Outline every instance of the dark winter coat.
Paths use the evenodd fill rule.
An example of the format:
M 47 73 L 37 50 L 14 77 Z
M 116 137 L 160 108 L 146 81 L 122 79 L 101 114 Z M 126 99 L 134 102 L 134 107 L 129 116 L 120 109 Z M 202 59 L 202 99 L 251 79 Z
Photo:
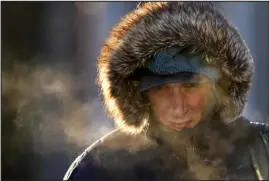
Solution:
M 89 147 L 73 162 L 63 180 L 83 180 L 106 181 L 140 181 L 144 180 L 151 181 L 166 181 L 209 179 L 250 180 L 255 180 L 260 178 L 259 171 L 263 179 L 268 179 L 268 155 L 263 148 L 263 144 L 258 130 L 251 126 L 246 119 L 240 118 L 232 125 L 233 129 L 221 135 L 215 134 L 215 143 L 207 148 L 206 140 L 202 140 L 201 144 L 196 153 L 192 149 L 189 144 L 180 145 L 176 151 L 173 146 L 156 139 L 150 139 L 141 134 L 134 136 L 129 135 L 116 130 L 110 133 Z M 255 171 L 255 166 L 259 169 Z M 207 153 L 211 151 L 215 153 Z
M 118 25 L 114 27 L 100 54 L 98 64 L 98 80 L 108 113 L 115 121 L 118 129 L 95 143 L 76 159 L 67 172 L 64 179 L 85 180 L 168 180 L 193 179 L 256 179 L 258 174 L 253 168 L 252 151 L 257 149 L 262 144 L 260 135 L 241 114 L 247 101 L 247 96 L 251 85 L 253 70 L 253 59 L 247 47 L 236 28 L 229 23 L 220 12 L 206 2 L 149 2 L 143 4 L 137 9 L 127 15 Z M 174 45 L 183 47 L 190 52 L 200 54 L 205 64 L 209 64 L 218 68 L 221 73 L 221 78 L 217 83 L 217 88 L 220 95 L 220 104 L 218 109 L 215 113 L 214 119 L 203 121 L 193 129 L 187 129 L 179 133 L 169 133 L 164 130 L 161 125 L 151 125 L 150 102 L 138 91 L 139 85 L 138 70 L 145 66 L 146 62 L 152 58 L 156 52 Z M 263 162 L 263 168 L 268 168 L 268 162 Z

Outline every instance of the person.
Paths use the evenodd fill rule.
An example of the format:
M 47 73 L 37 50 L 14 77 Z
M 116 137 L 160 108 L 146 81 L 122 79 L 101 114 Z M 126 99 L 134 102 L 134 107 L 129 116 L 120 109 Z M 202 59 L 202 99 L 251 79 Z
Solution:
M 142 2 L 137 9 L 127 15 L 118 25 L 114 27 L 100 54 L 98 62 L 98 80 L 108 113 L 115 121 L 117 128 L 86 149 L 71 165 L 65 175 L 63 180 L 127 180 L 131 181 L 140 180 L 165 180 L 206 179 L 268 179 L 268 152 L 267 148 L 260 149 L 261 145 L 268 146 L 268 126 L 261 123 L 253 124 L 241 115 L 243 111 L 251 85 L 254 66 L 253 58 L 247 46 L 236 28 L 229 23 L 219 11 L 208 2 Z

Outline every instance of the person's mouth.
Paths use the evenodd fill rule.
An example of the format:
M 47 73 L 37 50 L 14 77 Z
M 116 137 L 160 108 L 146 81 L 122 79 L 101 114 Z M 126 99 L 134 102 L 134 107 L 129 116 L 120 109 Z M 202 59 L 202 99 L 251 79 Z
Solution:
M 171 128 L 175 130 L 180 131 L 185 128 L 189 128 L 192 124 L 192 121 L 189 119 L 184 119 L 186 120 L 176 121 L 170 121 L 169 125 L 170 127 Z

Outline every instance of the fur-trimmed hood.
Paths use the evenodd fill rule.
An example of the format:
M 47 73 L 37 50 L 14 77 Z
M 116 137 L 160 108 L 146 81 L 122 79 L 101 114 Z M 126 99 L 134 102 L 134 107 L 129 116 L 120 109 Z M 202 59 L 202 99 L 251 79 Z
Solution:
M 156 52 L 168 47 L 176 45 L 188 48 L 192 52 L 200 54 L 206 62 L 218 68 L 221 72 L 221 78 L 218 83 L 221 88 L 221 108 L 219 113 L 221 120 L 227 123 L 232 122 L 240 116 L 245 106 L 252 79 L 253 69 L 253 59 L 244 41 L 235 27 L 230 24 L 220 12 L 213 7 L 207 2 L 150 2 L 143 3 L 140 7 L 126 15 L 119 24 L 114 27 L 101 52 L 98 61 L 98 81 L 104 100 L 104 102 L 110 116 L 113 117 L 119 127 L 130 133 L 137 133 L 143 130 L 147 126 L 149 117 L 149 105 L 138 91 L 139 85 L 139 81 L 133 78 L 134 72 L 139 68 L 143 67 L 147 61 L 151 59 Z

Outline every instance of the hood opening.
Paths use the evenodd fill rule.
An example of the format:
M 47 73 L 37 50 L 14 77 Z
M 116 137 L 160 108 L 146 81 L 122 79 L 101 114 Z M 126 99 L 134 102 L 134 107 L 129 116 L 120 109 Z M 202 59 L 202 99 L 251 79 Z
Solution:
M 240 116 L 244 108 L 251 83 L 253 70 L 253 59 L 244 41 L 235 27 L 230 24 L 223 15 L 207 2 L 149 2 L 144 3 L 135 10 L 126 15 L 119 24 L 114 27 L 100 54 L 98 62 L 98 81 L 104 101 L 106 107 L 110 116 L 113 117 L 117 125 L 125 132 L 133 134 L 138 133 L 146 129 L 149 117 L 149 104 L 143 97 L 139 91 L 139 81 L 136 74 L 140 68 L 144 67 L 147 61 L 153 57 L 155 53 L 168 47 L 175 46 L 186 47 L 187 51 L 201 55 L 207 64 L 217 67 L 221 72 L 222 77 L 217 84 L 221 93 L 221 109 L 219 113 L 221 119 L 224 123 L 228 123 L 232 122 Z

